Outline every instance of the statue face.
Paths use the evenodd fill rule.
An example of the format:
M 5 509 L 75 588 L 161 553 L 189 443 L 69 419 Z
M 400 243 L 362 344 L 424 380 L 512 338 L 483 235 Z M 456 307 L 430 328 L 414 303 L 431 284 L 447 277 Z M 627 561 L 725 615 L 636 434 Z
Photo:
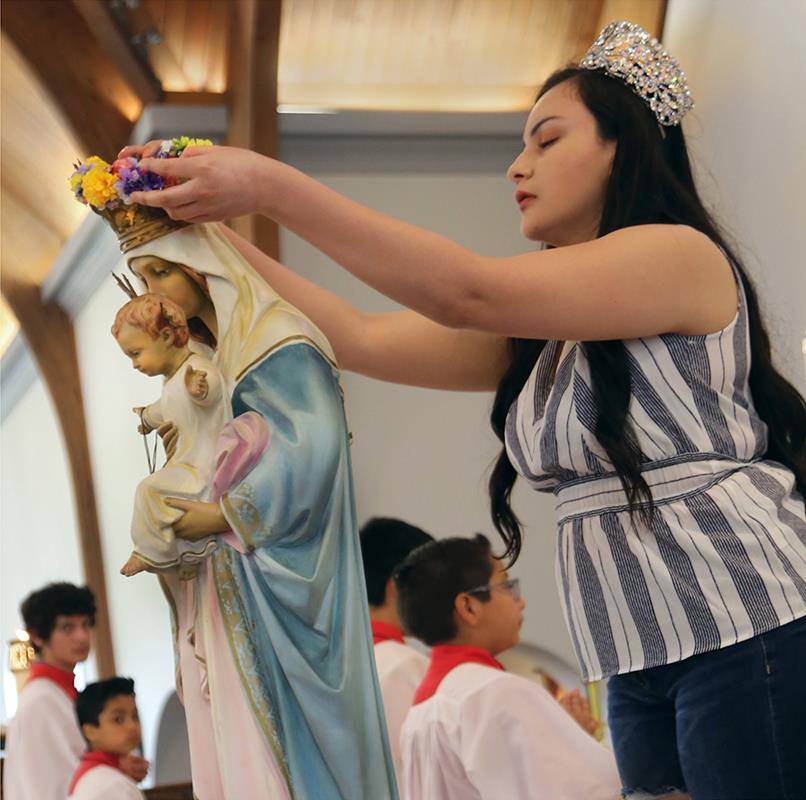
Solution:
M 148 292 L 164 296 L 176 303 L 183 311 L 187 319 L 200 316 L 211 305 L 211 301 L 206 297 L 199 286 L 177 265 L 155 256 L 143 256 L 131 259 L 130 268 L 146 285 Z

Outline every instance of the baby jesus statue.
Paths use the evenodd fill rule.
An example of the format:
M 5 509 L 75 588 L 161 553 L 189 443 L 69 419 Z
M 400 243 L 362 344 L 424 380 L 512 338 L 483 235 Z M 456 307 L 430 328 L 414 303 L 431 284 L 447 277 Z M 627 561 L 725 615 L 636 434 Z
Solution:
M 185 314 L 176 303 L 161 295 L 146 294 L 135 297 L 118 311 L 111 332 L 135 369 L 149 376 L 162 375 L 165 379 L 160 400 L 147 406 L 133 409 L 140 417 L 140 433 L 147 434 L 169 419 L 176 425 L 178 436 L 176 451 L 165 466 L 140 482 L 136 493 L 131 532 L 134 548 L 131 556 L 121 569 L 123 575 L 132 576 L 144 570 L 153 571 L 178 568 L 180 578 L 193 577 L 199 563 L 216 548 L 216 536 L 211 535 L 192 541 L 176 538 L 172 526 L 185 512 L 172 504 L 173 499 L 209 501 L 211 496 L 218 435 L 233 415 L 222 375 L 214 363 L 188 349 L 189 332 Z

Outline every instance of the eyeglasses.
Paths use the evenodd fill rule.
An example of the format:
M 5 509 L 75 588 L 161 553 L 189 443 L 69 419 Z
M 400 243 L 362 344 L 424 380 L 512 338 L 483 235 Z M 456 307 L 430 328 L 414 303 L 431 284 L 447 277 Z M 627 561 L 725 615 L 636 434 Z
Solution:
M 513 599 L 517 601 L 521 600 L 520 582 L 519 578 L 512 578 L 499 583 L 483 585 L 466 591 L 467 594 L 475 595 L 480 594 L 486 594 L 495 589 L 503 589 L 510 594 Z

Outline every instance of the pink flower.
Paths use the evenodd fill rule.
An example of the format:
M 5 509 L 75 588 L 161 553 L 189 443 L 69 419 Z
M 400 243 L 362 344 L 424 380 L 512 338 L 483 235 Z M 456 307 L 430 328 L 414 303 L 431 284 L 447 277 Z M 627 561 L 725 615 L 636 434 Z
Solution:
M 120 175 L 121 171 L 131 169 L 136 163 L 136 159 L 132 158 L 122 158 L 114 161 L 111 166 L 111 171 L 115 176 Z

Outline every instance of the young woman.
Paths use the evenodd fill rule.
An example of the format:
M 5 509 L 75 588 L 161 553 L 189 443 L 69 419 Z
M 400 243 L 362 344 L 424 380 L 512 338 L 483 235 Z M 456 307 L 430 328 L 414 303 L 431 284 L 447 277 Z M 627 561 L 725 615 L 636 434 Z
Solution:
M 609 677 L 610 722 L 625 795 L 779 798 L 806 794 L 806 753 L 799 719 L 806 695 L 797 664 L 806 660 L 806 514 L 804 510 L 806 414 L 803 399 L 772 365 L 768 338 L 748 275 L 698 197 L 679 120 L 691 105 L 681 69 L 639 26 L 615 22 L 604 30 L 580 66 L 557 71 L 542 88 L 524 128 L 524 147 L 509 169 L 526 237 L 550 247 L 510 258 L 482 257 L 447 239 L 360 206 L 283 163 L 233 148 L 196 149 L 175 160 L 147 160 L 143 167 L 187 181 L 178 187 L 134 197 L 187 221 L 210 221 L 261 212 L 305 239 L 362 280 L 412 310 L 370 316 L 295 275 L 229 232 L 232 241 L 279 293 L 313 319 L 329 338 L 342 366 L 380 379 L 437 388 L 497 390 L 491 424 L 505 445 L 490 482 L 493 519 L 513 559 L 520 550 L 521 532 L 508 500 L 518 472 L 538 490 L 555 492 L 558 521 L 557 573 L 572 639 L 586 680 Z M 154 152 L 150 145 L 123 154 Z

